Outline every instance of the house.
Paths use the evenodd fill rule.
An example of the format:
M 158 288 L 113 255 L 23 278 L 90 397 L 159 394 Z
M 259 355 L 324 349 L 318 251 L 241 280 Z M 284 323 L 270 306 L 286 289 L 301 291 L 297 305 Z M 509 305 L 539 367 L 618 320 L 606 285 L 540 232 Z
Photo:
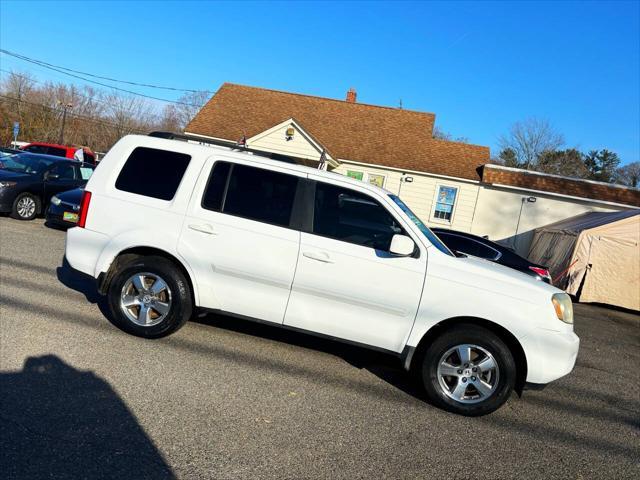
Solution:
M 477 233 L 512 244 L 519 251 L 526 254 L 531 231 L 539 226 L 586 211 L 597 210 L 608 211 L 640 207 L 640 192 L 636 189 L 621 190 L 609 185 L 570 180 L 571 190 L 563 186 L 569 179 L 531 176 L 529 172 L 491 165 L 489 147 L 433 138 L 435 114 L 359 103 L 354 89 L 348 90 L 345 101 L 225 83 L 185 128 L 185 133 L 197 137 L 242 143 L 253 149 L 269 152 L 272 157 L 329 170 L 380 186 L 400 196 L 424 222 L 430 225 Z M 533 197 L 541 201 L 532 208 Z

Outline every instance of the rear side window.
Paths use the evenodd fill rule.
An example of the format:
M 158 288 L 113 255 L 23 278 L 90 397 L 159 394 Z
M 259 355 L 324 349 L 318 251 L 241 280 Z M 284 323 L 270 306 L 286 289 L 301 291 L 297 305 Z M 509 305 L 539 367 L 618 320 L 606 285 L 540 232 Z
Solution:
M 403 234 L 403 230 L 395 219 L 384 207 L 367 195 L 337 186 L 317 182 L 316 187 L 313 229 L 313 233 L 351 243 L 384 251 L 389 251 L 391 240 L 394 234 Z
M 91 176 L 93 174 L 94 168 L 89 166 L 85 164 L 79 167 L 79 168 L 81 180 L 88 180 Z
M 298 182 L 298 177 L 278 172 L 237 164 L 230 164 L 222 162 L 217 162 L 209 180 L 202 202 L 203 208 L 262 222 L 282 226 L 289 226 Z
M 64 149 L 59 148 L 55 147 L 47 147 L 47 151 L 43 153 L 45 153 L 56 156 L 66 157 L 66 150 Z
M 441 232 L 437 234 L 441 239 L 449 248 L 458 252 L 477 257 L 491 260 L 495 260 L 500 256 L 500 252 L 475 240 L 453 234 L 443 233 Z
M 48 152 L 48 147 L 39 145 L 30 145 L 26 147 L 23 150 L 31 153 L 43 154 L 47 154 Z
M 163 200 L 172 200 L 176 192 L 191 159 L 189 155 L 157 149 L 142 147 L 137 147 L 131 154 L 124 165 L 116 181 L 115 187 L 119 190 Z

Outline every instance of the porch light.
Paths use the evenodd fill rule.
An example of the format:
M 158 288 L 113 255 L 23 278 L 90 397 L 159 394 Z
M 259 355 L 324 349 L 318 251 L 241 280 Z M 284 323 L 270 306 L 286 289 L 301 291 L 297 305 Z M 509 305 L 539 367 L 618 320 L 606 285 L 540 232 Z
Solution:
M 293 137 L 295 132 L 295 130 L 292 126 L 287 128 L 285 133 L 285 137 L 287 141 L 292 140 Z

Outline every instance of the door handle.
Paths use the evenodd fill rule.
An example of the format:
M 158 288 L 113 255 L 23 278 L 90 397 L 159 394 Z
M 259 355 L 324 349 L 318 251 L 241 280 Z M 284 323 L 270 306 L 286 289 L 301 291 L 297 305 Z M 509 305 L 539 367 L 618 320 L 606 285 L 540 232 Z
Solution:
M 217 235 L 213 228 L 210 224 L 189 224 L 188 227 L 193 230 L 203 233 L 211 235 Z
M 303 252 L 303 256 L 311 259 L 325 263 L 334 263 L 330 258 L 330 257 L 327 253 L 323 252 Z

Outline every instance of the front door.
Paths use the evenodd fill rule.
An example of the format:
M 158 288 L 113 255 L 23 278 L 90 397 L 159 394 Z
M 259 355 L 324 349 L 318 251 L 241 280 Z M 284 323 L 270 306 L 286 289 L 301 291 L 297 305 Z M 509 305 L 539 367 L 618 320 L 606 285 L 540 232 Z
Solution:
M 62 162 L 56 164 L 50 169 L 48 171 L 44 183 L 44 194 L 45 205 L 49 202 L 52 196 L 58 193 L 74 189 L 86 182 L 80 177 L 79 171 L 72 162 Z
M 286 325 L 398 352 L 402 349 L 412 327 L 420 300 L 426 273 L 426 249 L 419 245 L 414 256 L 400 257 L 388 253 L 393 234 L 407 234 L 401 222 L 376 199 L 369 194 L 334 184 L 317 181 L 315 185 L 315 201 L 311 233 L 302 233 L 297 269 L 285 317 Z
M 193 269 L 198 283 L 200 306 L 282 324 L 298 257 L 300 232 L 290 226 L 295 195 L 300 174 L 276 167 L 260 168 L 243 164 L 211 161 L 207 164 L 192 198 L 188 213 L 184 223 L 178 249 Z

